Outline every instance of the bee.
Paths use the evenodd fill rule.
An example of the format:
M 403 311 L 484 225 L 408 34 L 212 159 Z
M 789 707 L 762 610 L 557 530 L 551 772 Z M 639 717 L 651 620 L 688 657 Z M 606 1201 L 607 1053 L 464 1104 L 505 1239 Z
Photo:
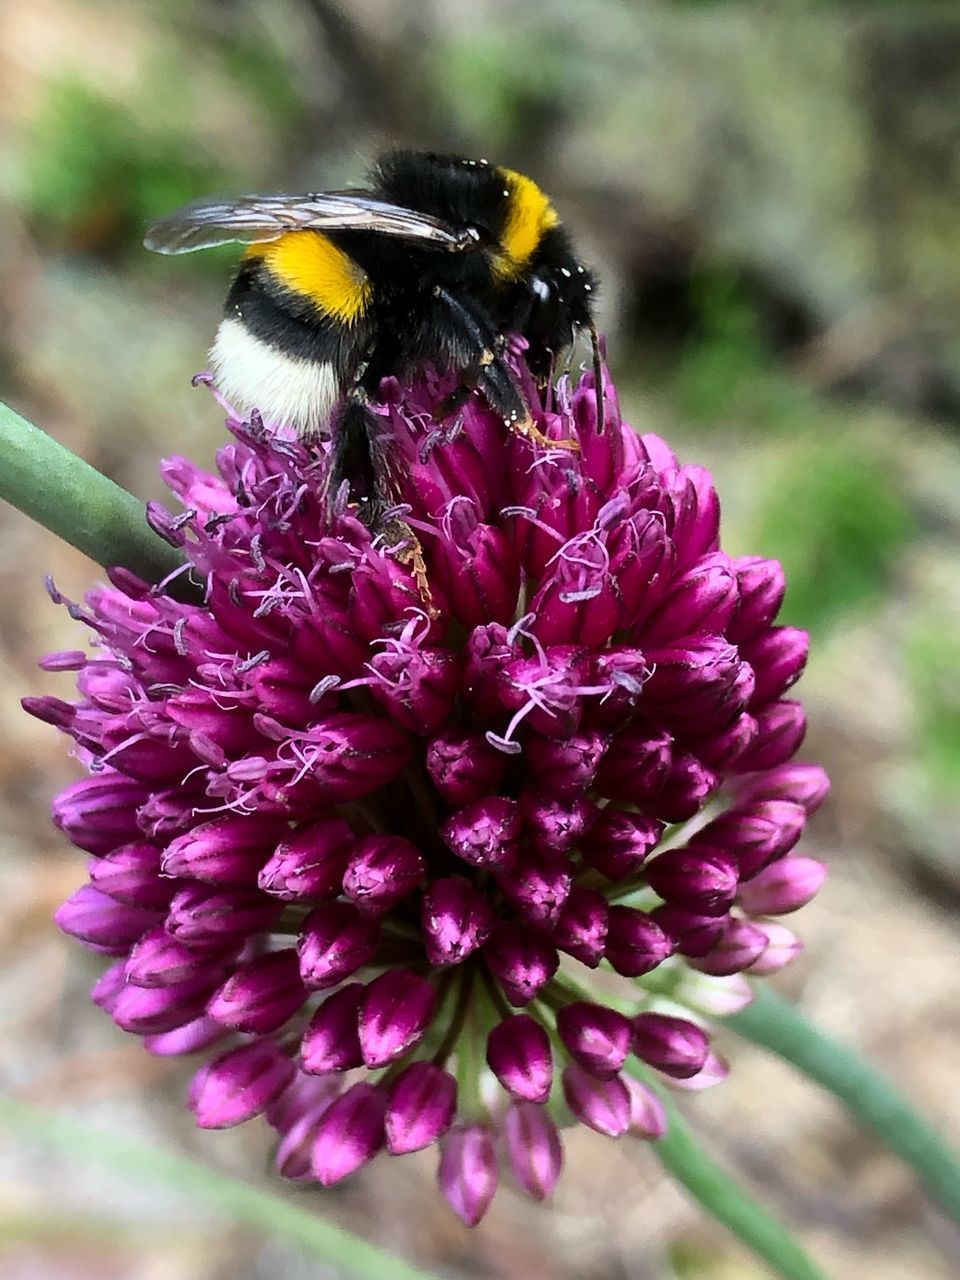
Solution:
M 450 422 L 473 394 L 479 394 L 513 431 L 550 448 L 575 447 L 572 442 L 547 440 L 536 428 L 522 389 L 504 354 L 508 335 L 517 334 L 528 340 L 527 363 L 541 386 L 549 379 L 554 360 L 570 349 L 578 332 L 588 332 L 592 342 L 600 428 L 603 422 L 599 351 L 592 306 L 596 278 L 577 256 L 550 200 L 529 176 L 485 161 L 425 152 L 391 151 L 376 161 L 365 189 L 298 195 L 247 195 L 225 200 L 199 200 L 152 224 L 144 241 L 147 248 L 166 254 L 184 253 L 236 241 L 248 245 L 231 285 L 211 355 L 217 385 L 227 398 L 271 422 L 293 426 L 303 440 L 331 439 L 330 494 L 348 493 L 371 528 L 397 500 L 400 487 L 385 423 L 369 408 L 385 375 L 405 376 L 426 364 L 457 377 L 456 388 L 434 411 L 437 423 Z

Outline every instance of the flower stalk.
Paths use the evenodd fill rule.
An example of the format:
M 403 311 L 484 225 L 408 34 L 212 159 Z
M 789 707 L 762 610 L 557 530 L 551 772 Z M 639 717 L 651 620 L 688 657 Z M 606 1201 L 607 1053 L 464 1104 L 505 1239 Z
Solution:
M 931 1125 L 919 1116 L 897 1089 L 852 1049 L 824 1033 L 799 1011 L 774 992 L 757 987 L 754 1002 L 723 1022 L 743 1038 L 771 1051 L 838 1098 L 850 1113 L 914 1170 L 929 1194 L 954 1221 L 960 1222 L 960 1158 L 948 1149 Z
M 666 1171 L 714 1218 L 721 1223 L 770 1266 L 775 1274 L 785 1280 L 825 1280 L 824 1274 L 803 1251 L 784 1226 L 767 1212 L 754 1197 L 704 1151 L 665 1090 L 652 1083 L 652 1074 L 631 1057 L 625 1068 L 633 1077 L 654 1090 L 663 1106 L 667 1117 L 666 1133 L 653 1143 L 653 1150 Z
M 64 1114 L 55 1114 L 20 1100 L 0 1095 L 0 1128 L 10 1135 L 20 1136 L 33 1148 L 39 1143 L 62 1152 L 67 1157 L 100 1163 L 116 1174 L 156 1182 L 211 1209 L 244 1230 L 258 1231 L 282 1239 L 316 1260 L 320 1266 L 360 1280 L 437 1280 L 432 1274 L 323 1219 L 313 1211 L 203 1165 L 182 1154 L 176 1154 L 123 1137 Z
M 153 533 L 146 521 L 142 502 L 0 401 L 0 497 L 105 568 L 122 565 L 150 582 L 159 582 L 182 567 L 184 556 Z

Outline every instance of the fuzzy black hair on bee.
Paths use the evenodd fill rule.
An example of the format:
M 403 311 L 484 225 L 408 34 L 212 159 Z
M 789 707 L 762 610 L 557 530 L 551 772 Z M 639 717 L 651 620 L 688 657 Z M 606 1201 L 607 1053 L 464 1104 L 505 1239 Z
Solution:
M 331 493 L 344 485 L 371 522 L 398 500 L 382 423 L 367 407 L 385 376 L 406 377 L 426 363 L 458 377 L 457 389 L 437 408 L 438 420 L 451 419 L 472 394 L 480 394 L 512 430 L 554 448 L 566 442 L 545 441 L 535 426 L 522 389 L 504 357 L 506 338 L 515 333 L 528 340 L 527 363 L 541 384 L 580 331 L 592 337 L 600 429 L 603 422 L 599 355 L 593 314 L 596 279 L 577 256 L 550 200 L 528 176 L 484 161 L 430 153 L 393 151 L 377 160 L 365 190 L 297 195 L 255 195 L 196 202 L 152 225 L 144 243 L 161 253 L 182 253 L 237 240 L 248 245 L 230 289 L 211 355 L 218 384 L 225 396 L 271 421 L 292 426 L 305 438 L 332 437 Z

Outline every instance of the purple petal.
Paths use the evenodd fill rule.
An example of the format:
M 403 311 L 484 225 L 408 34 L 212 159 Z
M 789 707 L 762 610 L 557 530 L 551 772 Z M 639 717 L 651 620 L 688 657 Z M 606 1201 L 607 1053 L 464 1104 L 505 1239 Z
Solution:
M 399 1155 L 422 1149 L 437 1141 L 452 1123 L 456 1107 L 457 1085 L 452 1075 L 427 1062 L 414 1062 L 396 1078 L 391 1088 L 385 1115 L 385 1125 L 387 1145 L 392 1154 Z
M 491 1205 L 497 1187 L 498 1175 L 493 1135 L 484 1125 L 475 1124 L 451 1129 L 442 1140 L 438 1179 L 441 1192 L 454 1211 L 468 1227 L 476 1226 Z
M 326 1109 L 318 1123 L 313 1142 L 312 1159 L 313 1175 L 325 1186 L 331 1186 L 353 1173 L 371 1160 L 384 1143 L 384 1116 L 387 1096 L 374 1085 L 362 1082 L 352 1086 Z

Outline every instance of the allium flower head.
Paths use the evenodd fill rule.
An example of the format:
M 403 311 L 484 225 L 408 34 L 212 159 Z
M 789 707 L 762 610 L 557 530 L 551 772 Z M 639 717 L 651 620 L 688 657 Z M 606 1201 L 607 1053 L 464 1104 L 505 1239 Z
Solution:
M 214 476 L 177 457 L 164 471 L 183 512 L 149 511 L 155 529 L 185 552 L 204 598 L 185 603 L 175 582 L 153 589 L 121 569 L 71 612 L 95 633 L 95 652 L 51 655 L 46 668 L 76 671 L 80 700 L 29 699 L 27 709 L 71 735 L 89 772 L 54 801 L 55 822 L 90 858 L 90 880 L 57 914 L 61 928 L 115 961 L 95 987 L 94 1000 L 156 1055 L 204 1054 L 190 1094 L 198 1125 L 215 1129 L 263 1114 L 279 1134 L 279 1172 L 332 1185 L 385 1149 L 396 1155 L 439 1143 L 439 1187 L 464 1222 L 477 1223 L 493 1199 L 501 1166 L 534 1198 L 549 1195 L 562 1168 L 561 1126 L 574 1119 L 606 1135 L 661 1136 L 665 1119 L 656 1094 L 623 1072 L 630 1053 L 674 1086 L 699 1089 L 725 1075 L 703 1020 L 749 999 L 741 973 L 771 973 L 800 949 L 795 934 L 768 918 L 800 907 L 818 890 L 824 868 L 791 852 L 828 785 L 819 767 L 791 761 L 805 733 L 801 704 L 785 696 L 805 664 L 806 635 L 774 622 L 785 588 L 780 565 L 760 558 L 731 559 L 718 548 L 719 506 L 709 475 L 621 422 L 612 385 L 604 386 L 606 422 L 599 431 L 591 376 L 538 393 L 514 355 L 543 435 L 579 446 L 552 450 L 513 435 L 476 399 L 465 408 L 458 433 L 437 434 L 431 412 L 451 386 L 428 372 L 410 385 L 385 382 L 381 400 L 405 478 L 402 505 L 372 532 L 341 492 L 328 502 L 325 456 L 280 432 L 234 418 Z

